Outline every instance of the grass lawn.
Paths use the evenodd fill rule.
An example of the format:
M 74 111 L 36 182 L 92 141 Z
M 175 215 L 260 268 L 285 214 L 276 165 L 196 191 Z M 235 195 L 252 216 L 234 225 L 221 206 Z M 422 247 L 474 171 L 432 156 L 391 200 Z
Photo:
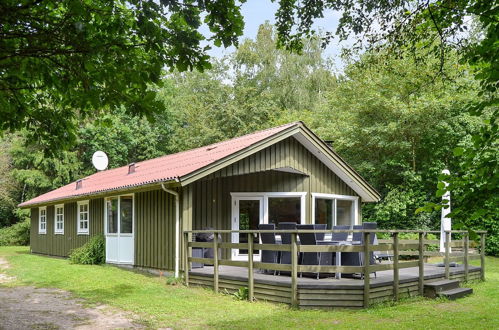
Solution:
M 404 328 L 417 329 L 469 329 L 499 329 L 499 258 L 488 257 L 486 261 L 486 282 L 467 284 L 475 290 L 473 295 L 456 301 L 432 300 L 419 297 L 392 304 L 379 305 L 366 310 L 340 310 L 326 311 L 294 310 L 285 305 L 280 305 L 263 302 L 249 303 L 245 301 L 239 301 L 230 296 L 214 293 L 207 289 L 168 285 L 166 279 L 125 270 L 108 265 L 96 266 L 70 265 L 68 260 L 32 255 L 26 247 L 0 247 L 0 256 L 8 260 L 11 267 L 4 272 L 17 278 L 15 282 L 8 283 L 9 286 L 31 285 L 38 287 L 57 288 L 70 291 L 76 296 L 85 299 L 89 304 L 102 303 L 133 312 L 140 317 L 140 322 L 153 328 L 160 327 L 185 328 L 194 327 L 235 328 L 253 328 L 257 329 L 278 328 L 335 328 L 400 329 Z

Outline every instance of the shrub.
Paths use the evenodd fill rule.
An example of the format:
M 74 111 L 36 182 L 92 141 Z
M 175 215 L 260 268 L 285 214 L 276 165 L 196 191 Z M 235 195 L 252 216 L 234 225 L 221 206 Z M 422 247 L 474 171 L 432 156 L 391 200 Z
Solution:
M 86 243 L 82 246 L 71 251 L 69 258 L 70 262 L 74 264 L 100 264 L 105 263 L 105 240 L 103 235 L 98 235 L 93 237 Z
M 23 218 L 25 219 L 15 224 L 8 227 L 2 228 L 0 230 L 0 246 L 5 245 L 29 245 L 30 241 L 30 218 Z

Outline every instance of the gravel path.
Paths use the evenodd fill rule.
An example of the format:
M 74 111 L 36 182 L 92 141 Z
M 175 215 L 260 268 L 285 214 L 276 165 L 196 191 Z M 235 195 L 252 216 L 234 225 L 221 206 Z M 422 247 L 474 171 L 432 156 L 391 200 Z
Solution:
M 0 329 L 80 329 L 95 329 L 138 328 L 142 327 L 132 321 L 132 316 L 122 311 L 103 305 L 89 308 L 84 306 L 83 300 L 74 298 L 70 293 L 62 290 L 46 288 L 22 287 L 7 287 L 1 285 L 15 279 L 2 273 L 2 270 L 10 267 L 4 258 L 0 257 Z

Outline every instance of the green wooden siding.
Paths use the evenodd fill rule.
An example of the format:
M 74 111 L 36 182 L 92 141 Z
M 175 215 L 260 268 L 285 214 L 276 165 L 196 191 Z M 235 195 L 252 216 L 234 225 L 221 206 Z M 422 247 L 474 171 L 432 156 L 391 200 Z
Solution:
M 230 192 L 307 192 L 306 205 L 306 223 L 311 222 L 311 193 L 323 193 L 354 196 L 359 196 L 332 171 L 295 139 L 291 137 L 282 141 L 210 175 L 205 179 L 192 183 L 193 198 L 192 205 L 193 214 L 192 225 L 194 229 L 201 229 L 207 227 L 222 229 L 230 229 L 231 203 Z M 304 174 L 291 173 L 274 170 L 276 169 L 290 167 Z
M 295 139 L 291 137 L 218 171 L 203 179 L 189 185 L 192 199 L 189 203 L 190 207 L 184 207 L 184 217 L 190 214 L 191 218 L 185 218 L 185 230 L 189 227 L 188 222 L 192 223 L 192 229 L 203 229 L 209 227 L 219 229 L 231 229 L 231 192 L 307 192 L 306 199 L 306 222 L 311 223 L 311 207 L 312 193 L 323 193 L 353 196 L 359 196 L 332 171 Z M 290 167 L 303 173 L 303 174 L 284 172 L 276 169 Z M 231 238 L 226 234 L 223 238 L 226 242 Z M 188 199 L 184 197 L 184 203 Z
M 175 196 L 162 190 L 155 190 L 153 191 L 135 193 L 135 213 L 136 217 L 135 236 L 135 265 L 141 267 L 174 270 L 175 258 Z
M 289 167 L 306 174 L 308 177 L 297 186 L 295 191 L 307 191 L 321 193 L 328 193 L 355 196 L 359 196 L 354 191 L 333 172 L 299 142 L 295 138 L 291 137 L 284 140 L 220 170 L 206 177 L 205 180 L 260 172 L 275 169 Z
M 54 234 L 55 219 L 54 218 L 54 206 L 47 206 L 47 227 L 46 234 L 38 234 L 38 219 L 39 215 L 38 208 L 31 208 L 31 224 L 30 243 L 32 252 L 37 253 L 65 257 L 69 255 L 70 251 L 85 244 L 91 236 L 98 234 L 102 234 L 104 229 L 103 220 L 103 198 L 93 199 L 89 201 L 89 216 L 90 220 L 89 227 L 89 235 L 85 235 L 77 234 L 77 202 L 64 203 L 64 234 Z

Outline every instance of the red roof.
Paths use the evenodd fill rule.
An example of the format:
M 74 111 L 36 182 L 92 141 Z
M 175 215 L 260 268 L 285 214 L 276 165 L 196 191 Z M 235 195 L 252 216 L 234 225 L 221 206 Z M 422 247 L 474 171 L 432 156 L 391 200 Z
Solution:
M 57 201 L 80 196 L 89 195 L 115 190 L 178 179 L 246 148 L 290 127 L 298 125 L 297 122 L 260 131 L 229 140 L 190 150 L 136 163 L 135 173 L 128 175 L 128 165 L 121 167 L 98 172 L 83 179 L 81 188 L 77 190 L 75 182 L 69 184 L 44 194 L 20 204 L 20 207 Z

